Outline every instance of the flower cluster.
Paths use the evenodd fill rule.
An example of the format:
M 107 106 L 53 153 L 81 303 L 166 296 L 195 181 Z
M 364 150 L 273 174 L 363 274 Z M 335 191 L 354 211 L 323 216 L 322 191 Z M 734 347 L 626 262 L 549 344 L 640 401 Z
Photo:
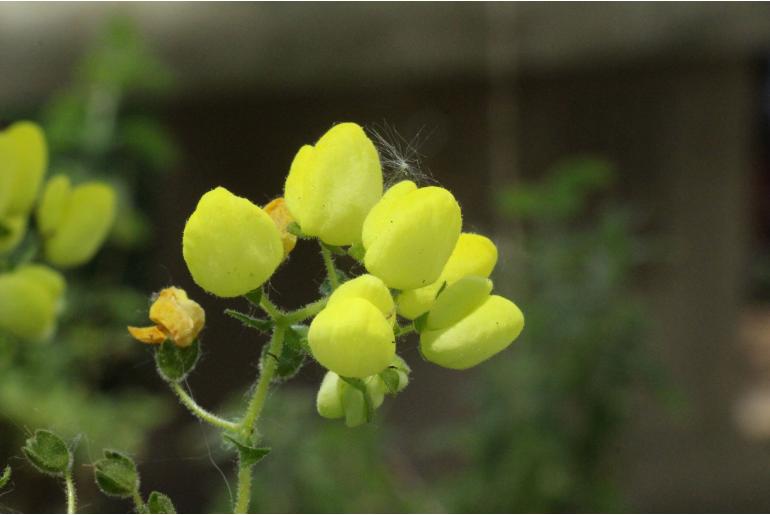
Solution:
M 383 175 L 377 148 L 357 123 L 342 123 L 332 128 L 314 144 L 301 147 L 292 161 L 282 196 L 262 208 L 220 186 L 204 194 L 187 222 L 183 235 L 183 255 L 194 281 L 205 290 L 220 297 L 234 297 L 251 294 L 269 280 L 294 247 L 298 238 L 319 240 L 327 268 L 332 293 L 320 301 L 307 331 L 307 348 L 314 359 L 328 370 L 318 393 L 317 406 L 322 417 L 345 418 L 348 425 L 356 425 L 367 419 L 366 414 L 381 404 L 384 393 L 399 393 L 408 383 L 409 366 L 395 353 L 397 336 L 418 331 L 422 356 L 430 362 L 452 369 L 465 369 L 483 362 L 511 344 L 523 329 L 524 317 L 514 302 L 492 293 L 493 285 L 489 277 L 497 262 L 497 250 L 492 240 L 480 235 L 462 231 L 462 210 L 450 190 L 434 186 L 421 187 L 405 179 L 383 191 Z M 334 253 L 350 255 L 359 261 L 368 273 L 342 283 L 331 257 Z
M 45 137 L 41 129 L 31 122 L 17 122 L 0 132 L 0 330 L 25 340 L 44 340 L 52 334 L 55 328 L 57 315 L 61 311 L 66 283 L 62 275 L 47 265 L 32 263 L 39 243 L 47 263 L 58 268 L 68 268 L 84 264 L 92 258 L 106 238 L 115 218 L 115 193 L 111 187 L 101 182 L 93 182 L 72 186 L 68 177 L 58 174 L 42 185 L 49 161 Z M 37 233 L 28 230 L 34 212 Z

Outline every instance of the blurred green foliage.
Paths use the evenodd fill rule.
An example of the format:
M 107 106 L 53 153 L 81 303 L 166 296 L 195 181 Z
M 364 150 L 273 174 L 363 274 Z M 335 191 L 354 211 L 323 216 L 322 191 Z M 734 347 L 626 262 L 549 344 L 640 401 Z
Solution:
M 114 373 L 120 367 L 130 366 L 139 347 L 127 337 L 125 327 L 140 312 L 146 312 L 148 301 L 129 266 L 145 249 L 153 232 L 147 216 L 136 204 L 138 198 L 146 199 L 146 190 L 176 159 L 176 147 L 158 121 L 149 113 L 131 114 L 125 103 L 134 95 L 156 96 L 164 93 L 171 85 L 170 73 L 149 50 L 129 19 L 113 19 L 77 67 L 72 83 L 53 97 L 40 116 L 49 144 L 49 174 L 66 173 L 76 182 L 97 178 L 115 186 L 119 196 L 117 223 L 106 246 L 91 264 L 67 275 L 68 282 L 66 308 L 60 319 L 58 331 L 50 343 L 36 344 L 17 341 L 7 335 L 0 335 L 0 419 L 2 455 L 15 455 L 24 436 L 22 428 L 50 427 L 68 438 L 82 433 L 93 446 L 114 446 L 133 452 L 144 443 L 146 432 L 165 421 L 164 399 L 132 387 L 125 374 Z M 30 237 L 19 253 L 34 253 L 34 241 Z

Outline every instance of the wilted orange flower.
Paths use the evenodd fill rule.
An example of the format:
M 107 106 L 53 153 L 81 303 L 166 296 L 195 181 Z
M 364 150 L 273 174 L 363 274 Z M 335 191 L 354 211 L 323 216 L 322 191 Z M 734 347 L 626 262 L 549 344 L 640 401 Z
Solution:
M 169 338 L 179 347 L 187 347 L 193 343 L 205 324 L 205 313 L 201 306 L 189 298 L 184 290 L 174 287 L 170 287 L 162 290 L 150 308 L 148 317 L 157 325 L 145 327 L 137 327 L 129 326 L 128 331 L 135 339 L 148 344 L 159 344 Z
M 288 232 L 288 225 L 295 221 L 288 209 L 283 197 L 278 197 L 267 204 L 263 209 L 269 215 L 276 225 L 281 236 L 284 250 L 284 257 L 288 256 L 295 246 L 297 239 L 296 235 Z

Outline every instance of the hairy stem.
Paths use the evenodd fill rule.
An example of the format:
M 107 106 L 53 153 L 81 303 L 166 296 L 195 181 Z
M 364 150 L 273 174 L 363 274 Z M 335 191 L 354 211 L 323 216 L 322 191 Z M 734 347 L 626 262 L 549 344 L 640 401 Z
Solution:
M 252 474 L 252 466 L 246 464 L 241 460 L 239 460 L 237 493 L 236 502 L 234 509 L 234 513 L 239 514 L 243 514 L 248 513 L 251 496 Z
M 65 485 L 67 504 L 67 514 L 75 514 L 76 510 L 77 496 L 74 482 L 71 469 L 66 471 L 65 476 Z
M 409 334 L 416 331 L 416 329 L 413 323 L 411 323 L 405 326 L 397 326 L 395 332 L 395 336 L 397 337 Z
M 287 324 L 292 324 L 301 322 L 316 315 L 326 306 L 328 299 L 325 297 L 309 304 L 295 311 L 290 312 L 285 315 L 284 319 Z
M 261 373 L 252 397 L 248 405 L 245 413 L 239 425 L 242 434 L 247 435 L 252 433 L 262 411 L 277 364 L 276 360 L 270 356 L 280 356 L 282 351 L 284 341 L 285 329 L 285 321 L 279 320 L 274 329 L 269 345 L 268 353 L 263 358 L 261 364 Z
M 321 250 L 321 253 L 326 270 L 330 282 L 332 293 L 339 285 L 339 281 L 334 264 L 333 258 L 331 252 L 324 244 L 319 242 Z
M 181 403 L 190 410 L 191 413 L 203 421 L 225 430 L 238 430 L 240 427 L 238 423 L 227 420 L 216 415 L 208 411 L 199 405 L 184 389 L 179 383 L 169 383 L 170 387 L 178 397 Z
M 143 499 L 141 495 L 137 490 L 131 495 L 134 503 L 136 513 L 146 513 L 147 511 L 146 506 Z
M 260 305 L 265 312 L 274 320 L 281 318 L 283 314 L 279 308 L 269 299 L 266 292 L 263 292 L 260 301 Z

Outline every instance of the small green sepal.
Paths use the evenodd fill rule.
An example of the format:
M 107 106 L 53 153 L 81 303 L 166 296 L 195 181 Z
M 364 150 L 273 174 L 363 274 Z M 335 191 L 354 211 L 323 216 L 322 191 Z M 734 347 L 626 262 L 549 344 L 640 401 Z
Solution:
M 176 509 L 171 500 L 167 495 L 156 491 L 150 493 L 147 503 L 147 508 L 150 514 L 175 514 L 177 513 Z
M 265 447 L 255 447 L 242 442 L 232 435 L 226 434 L 222 437 L 229 443 L 235 446 L 238 452 L 240 460 L 245 466 L 253 466 L 270 453 L 271 448 Z
M 267 333 L 271 332 L 274 326 L 274 321 L 269 319 L 260 319 L 232 309 L 226 309 L 223 313 L 241 322 L 245 326 L 254 329 L 259 332 L 263 333 Z
M 193 370 L 197 363 L 200 353 L 200 345 L 198 339 L 187 347 L 182 348 L 177 346 L 170 340 L 165 340 L 158 348 L 155 355 L 156 364 L 159 373 L 163 379 L 169 382 L 181 382 Z
M 71 469 L 73 457 L 70 450 L 62 438 L 50 431 L 46 430 L 37 430 L 32 437 L 28 438 L 22 450 L 26 457 L 37 469 L 43 473 L 57 477 L 61 477 Z
M 96 483 L 100 490 L 106 495 L 121 498 L 125 498 L 132 497 L 139 489 L 139 476 L 135 463 L 129 456 L 117 451 L 105 449 L 103 453 L 105 457 L 94 464 L 94 470 Z

